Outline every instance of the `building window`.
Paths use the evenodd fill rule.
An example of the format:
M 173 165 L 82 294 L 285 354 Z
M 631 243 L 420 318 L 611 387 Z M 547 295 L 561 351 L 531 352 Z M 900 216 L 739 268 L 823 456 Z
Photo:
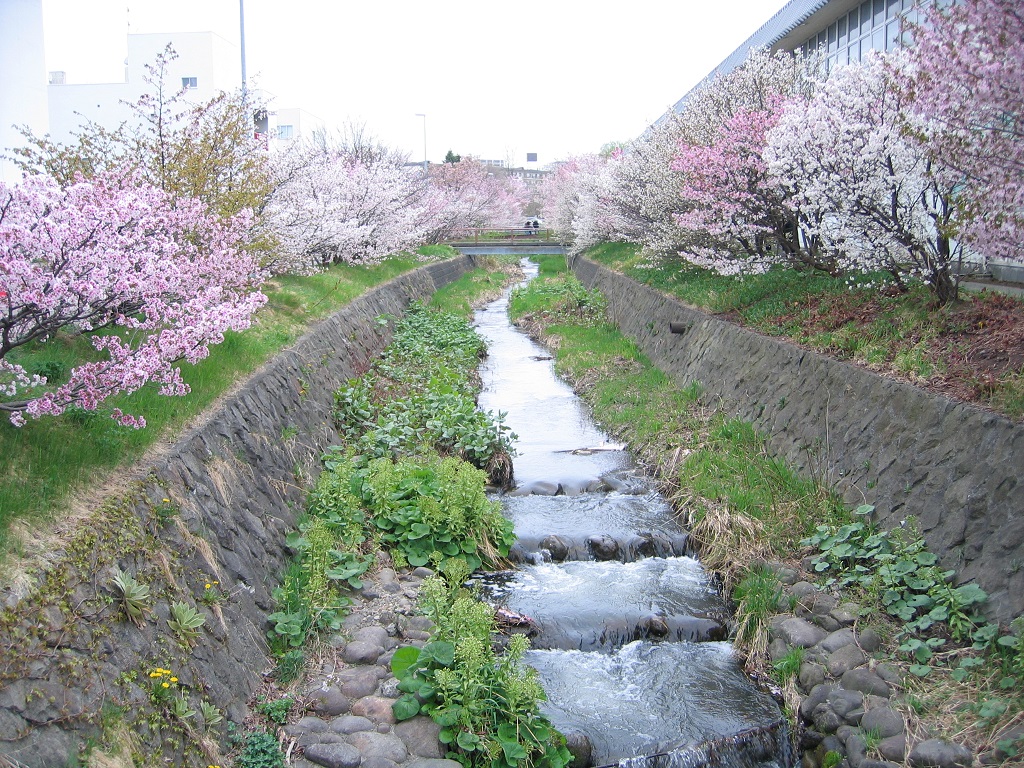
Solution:
M 182 77 L 182 87 L 186 89 L 193 89 L 197 88 L 197 77 Z
M 288 140 L 294 138 L 294 129 L 293 125 L 277 125 L 277 138 L 283 140 Z

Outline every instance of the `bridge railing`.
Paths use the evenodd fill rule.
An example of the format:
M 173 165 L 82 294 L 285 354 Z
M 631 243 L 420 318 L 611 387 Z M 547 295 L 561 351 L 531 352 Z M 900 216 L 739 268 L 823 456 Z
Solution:
M 549 241 L 555 239 L 554 229 L 524 227 L 486 228 L 463 228 L 454 232 L 448 242 L 471 242 L 475 245 L 480 244 L 486 244 L 531 241 Z

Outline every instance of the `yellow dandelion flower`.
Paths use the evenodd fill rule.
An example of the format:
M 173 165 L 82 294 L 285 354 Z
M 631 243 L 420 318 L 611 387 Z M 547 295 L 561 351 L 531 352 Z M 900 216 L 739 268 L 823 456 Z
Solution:
M 211 585 L 210 583 L 206 583 L 204 588 L 208 590 L 211 589 Z
M 173 676 L 169 679 L 172 683 L 176 683 L 178 682 L 178 678 Z
M 169 683 L 165 682 L 164 682 L 161 684 L 163 688 L 169 688 Z
M 169 503 L 170 501 L 170 499 L 165 497 L 162 500 L 163 503 Z

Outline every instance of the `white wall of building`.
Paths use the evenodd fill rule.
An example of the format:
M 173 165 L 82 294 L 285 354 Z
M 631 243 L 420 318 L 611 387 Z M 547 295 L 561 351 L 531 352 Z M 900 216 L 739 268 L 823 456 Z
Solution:
M 113 130 L 133 115 L 124 102 L 132 103 L 145 93 L 155 90 L 147 81 L 150 76 L 146 67 L 153 65 L 169 44 L 179 56 L 168 63 L 164 84 L 172 96 L 183 86 L 183 78 L 195 78 L 196 87 L 189 90 L 187 99 L 196 104 L 208 101 L 222 91 L 230 91 L 240 87 L 240 59 L 237 46 L 212 32 L 129 35 L 125 82 L 118 83 L 84 84 L 56 84 L 48 86 L 49 133 L 56 141 L 68 141 L 74 131 L 90 120 Z
M 0 71 L 3 81 L 0 91 L 0 156 L 12 147 L 23 146 L 24 141 L 12 125 L 28 125 L 32 132 L 41 135 L 45 133 L 49 124 L 43 29 L 42 0 L 0 0 Z M 20 178 L 20 173 L 14 164 L 0 157 L 0 181 L 13 182 Z

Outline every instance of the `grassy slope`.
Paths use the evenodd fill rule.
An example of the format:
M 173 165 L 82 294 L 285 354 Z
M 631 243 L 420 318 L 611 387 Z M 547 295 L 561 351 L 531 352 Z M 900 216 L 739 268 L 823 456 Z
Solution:
M 253 327 L 242 333 L 228 333 L 223 343 L 211 348 L 209 357 L 196 366 L 182 365 L 182 374 L 193 391 L 186 397 L 165 397 L 148 387 L 130 396 L 112 398 L 100 412 L 81 411 L 30 422 L 20 429 L 0 420 L 0 553 L 17 544 L 9 536 L 12 525 L 28 528 L 57 518 L 70 497 L 120 466 L 127 466 L 157 441 L 170 439 L 228 389 L 300 337 L 311 324 L 323 319 L 369 289 L 421 264 L 414 255 L 399 255 L 373 267 L 338 265 L 323 273 L 310 276 L 278 276 L 264 286 L 269 303 L 258 313 Z M 65 371 L 84 353 L 84 338 L 73 344 L 50 342 L 32 350 L 21 359 L 30 370 Z M 118 426 L 104 414 L 114 406 L 127 412 L 146 416 L 147 429 L 135 430 Z M 427 246 L 424 255 L 453 256 L 455 251 L 444 246 Z
M 623 243 L 606 243 L 589 250 L 588 257 L 709 313 L 723 314 L 763 334 L 783 337 L 828 355 L 855 362 L 882 374 L 893 376 L 947 395 L 988 407 L 1018 421 L 1024 420 L 1024 357 L 1019 343 L 1024 334 L 1024 303 L 999 294 L 962 294 L 960 302 L 943 308 L 934 308 L 931 295 L 923 285 L 912 286 L 905 294 L 887 288 L 884 273 L 838 277 L 776 269 L 762 275 L 723 276 L 673 260 L 650 260 L 638 247 Z

